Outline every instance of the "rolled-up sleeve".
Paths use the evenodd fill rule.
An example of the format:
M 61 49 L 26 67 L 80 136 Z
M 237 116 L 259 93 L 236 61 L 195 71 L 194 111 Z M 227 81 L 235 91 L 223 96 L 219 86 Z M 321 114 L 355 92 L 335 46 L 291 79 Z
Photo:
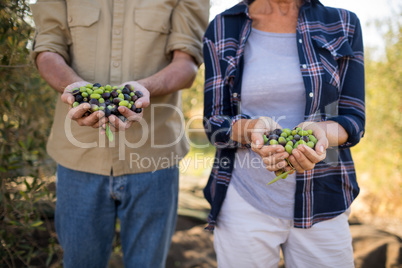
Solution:
M 347 142 L 339 147 L 342 148 L 348 148 L 357 144 L 364 135 L 365 127 L 365 87 L 364 64 L 364 60 L 362 34 L 361 28 L 359 20 L 355 16 L 355 24 L 354 22 L 355 29 L 353 37 L 350 41 L 354 53 L 354 57 L 349 57 L 343 60 L 343 68 L 341 68 L 341 77 L 344 78 L 341 86 L 341 95 L 339 100 L 338 115 L 327 119 L 333 121 L 334 121 L 340 124 L 348 134 L 348 138 Z
M 61 55 L 68 64 L 70 61 L 70 57 L 68 51 L 68 47 L 71 43 L 71 38 L 68 29 L 66 3 L 65 1 L 42 1 L 38 0 L 36 4 L 32 4 L 31 7 L 36 30 L 31 53 L 31 59 L 35 62 L 38 54 L 45 51 L 55 52 Z
M 177 50 L 185 52 L 194 57 L 194 58 L 199 66 L 203 62 L 202 53 L 202 37 L 208 24 L 209 14 L 209 0 L 180 0 L 173 10 L 171 21 L 171 32 L 169 36 L 166 48 L 166 53 L 170 55 L 172 51 Z
M 214 145 L 229 148 L 238 147 L 242 145 L 230 139 L 233 124 L 240 119 L 246 119 L 251 118 L 247 115 L 243 114 L 234 114 L 232 105 L 230 92 L 228 82 L 227 84 L 225 75 L 227 67 L 227 61 L 220 59 L 220 53 L 218 50 L 223 40 L 214 40 L 214 29 L 215 21 L 213 21 L 208 28 L 203 41 L 203 52 L 205 68 L 204 101 L 204 127 L 209 140 Z

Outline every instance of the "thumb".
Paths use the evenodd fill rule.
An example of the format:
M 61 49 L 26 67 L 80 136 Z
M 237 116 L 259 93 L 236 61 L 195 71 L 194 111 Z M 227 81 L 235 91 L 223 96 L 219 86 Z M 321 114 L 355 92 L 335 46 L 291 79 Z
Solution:
M 318 141 L 315 147 L 316 148 L 316 152 L 320 155 L 323 155 L 324 154 L 326 149 L 328 148 L 328 141 L 325 137 L 325 139 L 322 139 L 318 140 Z
M 262 148 L 263 144 L 264 146 L 264 142 L 263 135 L 260 133 L 254 133 L 251 135 L 252 147 L 259 149 Z

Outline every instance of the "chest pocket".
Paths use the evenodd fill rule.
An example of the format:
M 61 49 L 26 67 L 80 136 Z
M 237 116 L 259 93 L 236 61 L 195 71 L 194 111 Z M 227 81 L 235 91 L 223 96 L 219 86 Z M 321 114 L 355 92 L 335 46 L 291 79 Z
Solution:
M 167 64 L 170 56 L 166 52 L 167 43 L 171 32 L 171 23 L 172 7 L 166 6 L 167 7 L 152 8 L 151 7 L 134 9 L 133 20 L 135 27 L 132 35 L 128 36 L 130 41 L 132 58 L 131 69 L 134 77 L 142 77 L 151 75 L 158 71 L 161 67 Z M 149 63 L 144 65 L 135 64 L 136 62 Z
M 312 36 L 312 37 L 316 52 L 319 56 L 320 60 L 324 74 L 323 78 L 324 78 L 320 104 L 321 109 L 322 108 L 338 100 L 340 95 L 341 87 L 340 69 L 342 65 L 342 60 L 348 57 L 354 57 L 353 51 L 346 37 L 344 36 L 333 38 L 329 41 L 327 41 L 328 37 L 321 35 Z
M 326 37 L 321 35 L 322 36 L 312 36 L 320 58 L 325 75 L 326 82 L 340 89 L 339 61 L 346 57 L 354 57 L 353 49 L 352 50 L 346 37 L 344 36 L 332 39 L 331 41 L 327 41 Z
M 72 67 L 80 76 L 89 81 L 93 80 L 95 75 L 96 57 L 96 44 L 98 36 L 98 23 L 100 15 L 100 8 L 87 6 L 71 5 L 68 9 L 67 19 L 71 34 L 72 39 L 72 43 L 70 48 L 70 52 L 72 56 Z

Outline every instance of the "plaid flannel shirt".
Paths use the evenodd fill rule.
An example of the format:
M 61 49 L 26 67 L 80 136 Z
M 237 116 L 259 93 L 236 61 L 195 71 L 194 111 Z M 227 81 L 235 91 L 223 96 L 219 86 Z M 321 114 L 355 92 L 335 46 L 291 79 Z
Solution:
M 333 218 L 342 213 L 349 207 L 359 192 L 354 165 L 349 148 L 358 143 L 363 135 L 365 125 L 364 82 L 364 64 L 362 34 L 359 20 L 355 14 L 347 10 L 325 7 L 317 0 L 305 1 L 299 12 L 296 36 L 300 67 L 306 91 L 306 99 L 305 120 L 322 121 L 331 120 L 340 124 L 348 134 L 348 139 L 345 144 L 327 150 L 327 157 L 324 161 L 317 163 L 313 170 L 297 174 L 294 213 L 294 228 L 309 228 L 315 223 Z M 206 133 L 211 143 L 217 146 L 215 161 L 207 184 L 204 190 L 204 195 L 211 205 L 211 209 L 208 219 L 208 229 L 212 230 L 215 224 L 229 185 L 234 164 L 236 150 L 240 145 L 230 139 L 231 127 L 238 119 L 251 117 L 241 113 L 240 105 L 241 97 L 241 85 L 244 57 L 244 49 L 250 33 L 252 21 L 248 14 L 248 6 L 244 3 L 240 3 L 220 14 L 211 22 L 204 36 L 203 47 L 205 67 L 204 111 Z

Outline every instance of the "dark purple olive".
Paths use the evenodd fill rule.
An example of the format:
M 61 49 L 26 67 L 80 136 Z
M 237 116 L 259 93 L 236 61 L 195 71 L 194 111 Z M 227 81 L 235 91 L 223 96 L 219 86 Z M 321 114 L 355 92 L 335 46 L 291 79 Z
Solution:
M 99 101 L 96 99 L 91 99 L 90 102 L 90 104 L 99 106 Z
M 124 96 L 124 100 L 126 100 L 130 101 L 131 98 L 129 94 L 123 94 Z
M 115 91 L 113 91 L 110 93 L 113 98 L 117 98 L 119 94 L 120 93 L 116 93 L 118 92 L 114 90 Z
M 140 91 L 135 91 L 135 95 L 139 98 L 143 97 L 143 93 Z
M 113 101 L 114 104 L 117 105 L 123 100 L 119 98 L 114 98 Z
M 108 117 L 111 115 L 111 111 L 106 107 L 104 111 L 105 112 L 105 116 Z
M 270 134 L 272 135 L 269 135 L 268 139 L 271 140 L 278 140 L 279 136 L 275 134 Z
M 132 104 L 132 105 L 130 109 L 131 111 L 135 112 L 136 108 L 135 104 Z
M 79 103 L 81 103 L 82 102 L 84 98 L 80 95 L 76 95 L 75 97 L 75 101 Z
M 79 89 L 75 89 L 77 90 L 72 91 L 72 93 L 74 96 L 78 94 L 79 92 L 80 94 L 80 90 Z
M 295 136 L 294 134 L 294 139 L 297 141 L 299 141 L 301 137 L 299 136 L 301 135 L 296 134 Z
M 134 95 L 135 96 L 131 96 L 131 101 L 134 101 L 134 103 L 137 99 L 138 101 L 138 96 Z
M 293 144 L 296 144 L 297 141 L 294 139 L 292 141 Z
M 142 108 L 137 108 L 133 111 L 136 113 L 141 113 L 142 112 Z
M 305 142 L 307 143 L 309 140 L 308 136 L 302 136 L 301 139 Z
M 102 94 L 102 98 L 106 99 L 105 100 L 110 98 L 111 94 L 108 92 L 106 92 Z
M 273 135 L 274 134 L 278 136 L 280 136 L 282 134 L 282 130 L 280 129 L 276 129 L 273 131 Z
M 95 83 L 94 82 L 93 87 L 99 87 L 97 88 L 101 87 L 101 84 L 99 83 Z
M 130 92 L 130 89 L 126 86 L 122 89 L 122 93 L 124 94 L 128 94 L 129 96 Z
M 106 99 L 104 103 L 106 104 L 106 106 L 110 105 L 111 103 L 110 99 Z

